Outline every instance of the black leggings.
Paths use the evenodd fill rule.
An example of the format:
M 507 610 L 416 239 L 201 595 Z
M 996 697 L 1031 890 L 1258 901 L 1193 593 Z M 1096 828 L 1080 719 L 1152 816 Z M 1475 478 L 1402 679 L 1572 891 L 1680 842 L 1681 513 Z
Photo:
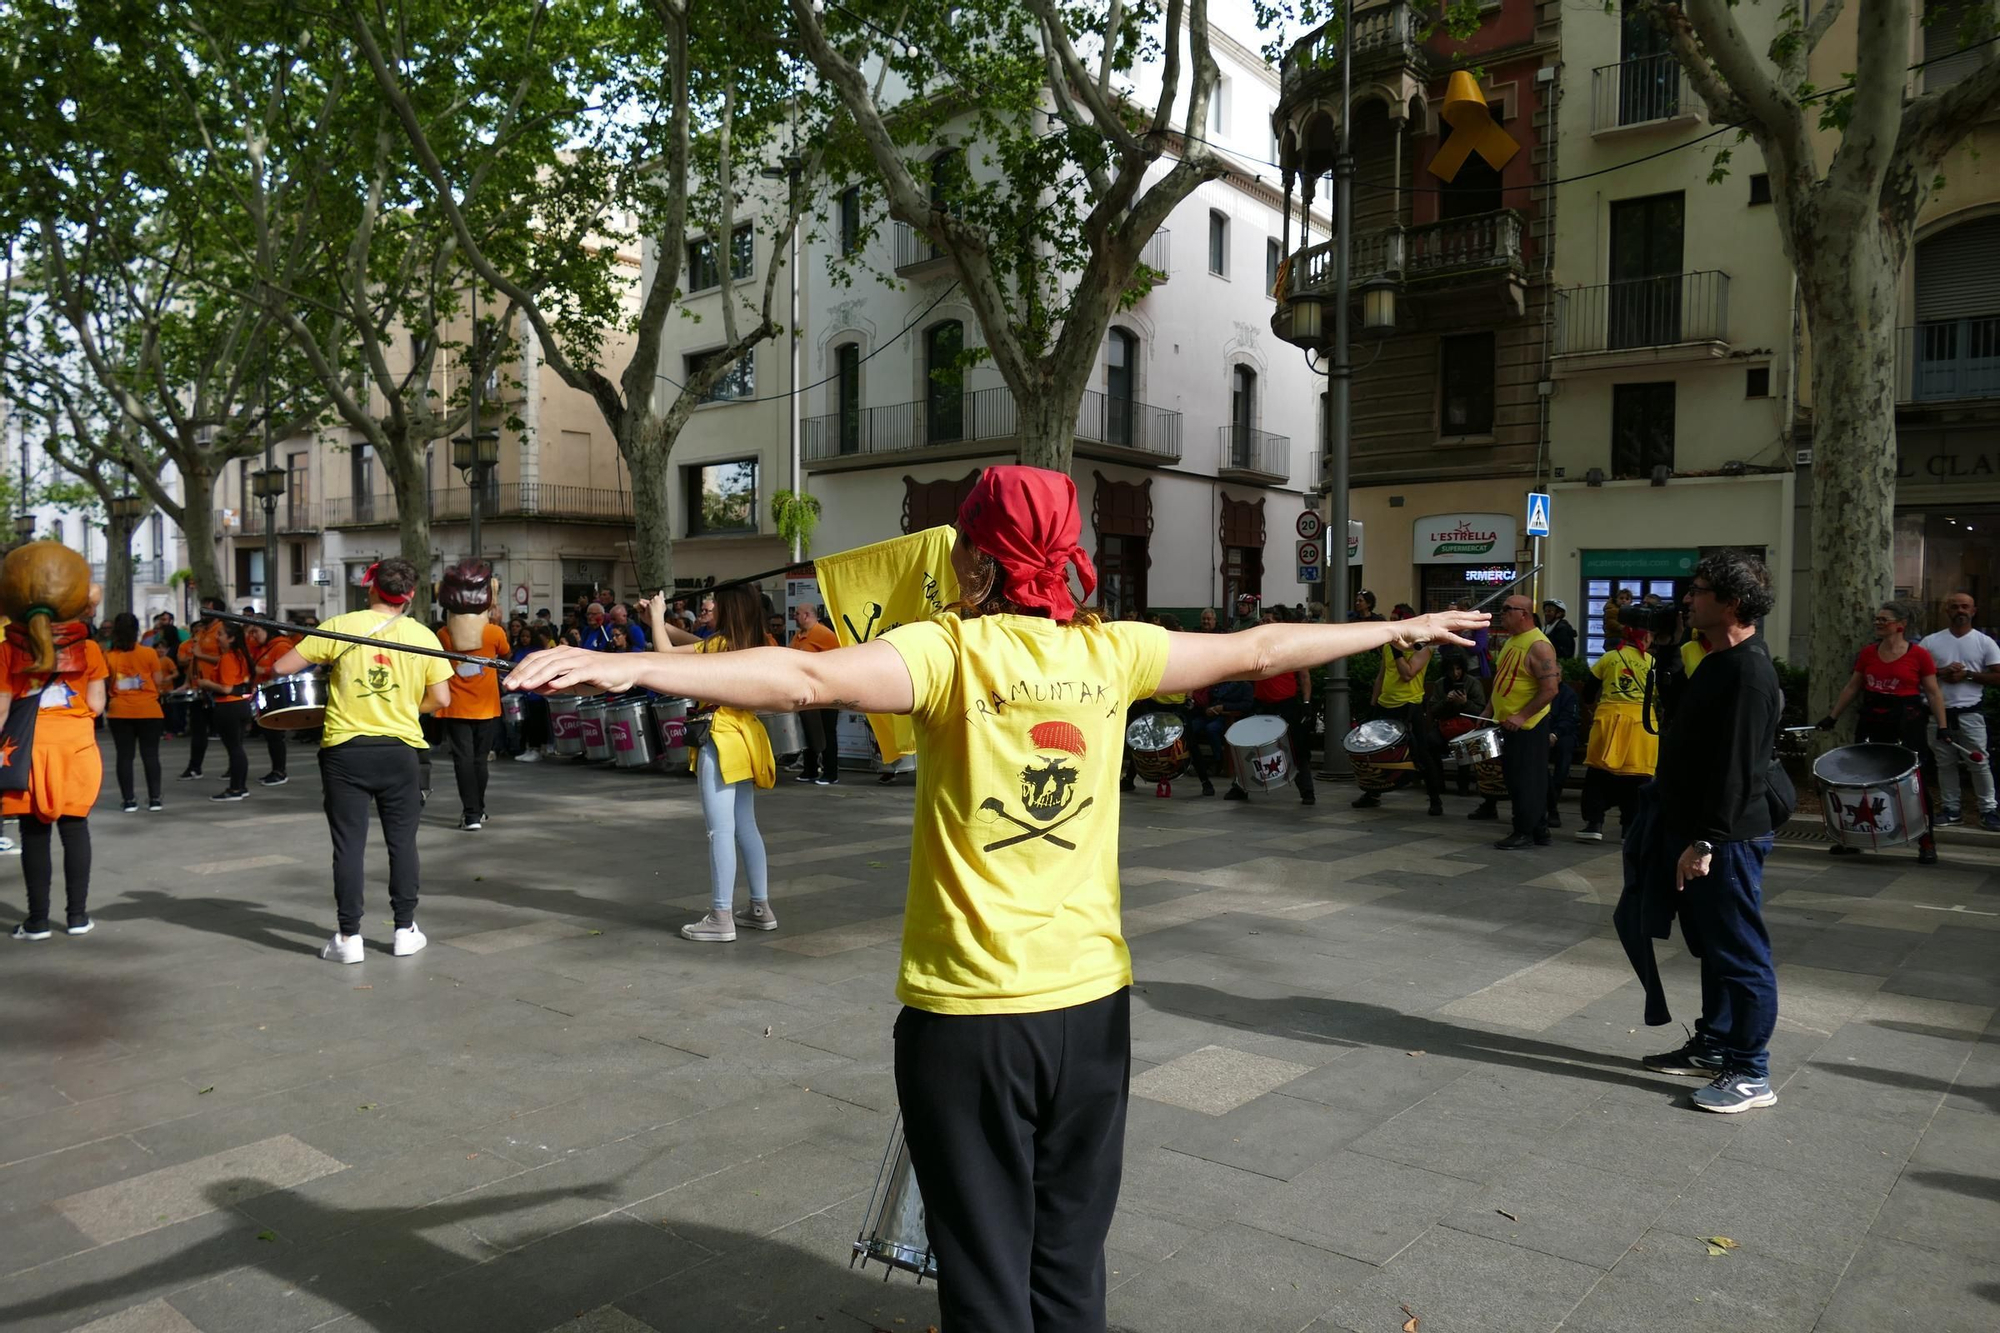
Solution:
M 250 721 L 251 713 L 248 699 L 228 701 L 218 700 L 213 707 L 214 726 L 228 755 L 227 791 L 242 791 L 247 789 L 248 771 L 248 759 L 245 744 L 245 733 Z
M 116 774 L 122 799 L 126 804 L 135 802 L 134 771 L 134 749 L 143 763 L 149 801 L 160 800 L 162 775 L 159 753 L 159 746 L 164 726 L 164 718 L 109 718 L 108 723 L 116 752 Z
M 51 828 L 59 829 L 63 845 L 67 919 L 70 925 L 80 924 L 87 916 L 87 902 L 92 860 L 91 843 L 87 816 L 62 816 L 53 826 L 30 814 L 20 820 L 23 873 L 27 892 L 27 926 L 38 929 L 48 926 L 53 870 Z
M 261 725 L 257 728 L 262 734 L 266 744 L 271 773 L 280 776 L 287 776 L 287 732 Z
M 494 745 L 500 726 L 500 719 L 475 719 L 443 718 L 444 735 L 452 758 L 456 783 L 464 816 L 468 819 L 484 815 L 489 767 L 488 756 Z

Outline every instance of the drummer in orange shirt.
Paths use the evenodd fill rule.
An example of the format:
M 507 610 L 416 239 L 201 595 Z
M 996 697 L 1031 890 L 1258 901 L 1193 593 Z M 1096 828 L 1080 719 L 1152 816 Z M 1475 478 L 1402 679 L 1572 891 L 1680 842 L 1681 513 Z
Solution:
M 67 935 L 84 935 L 95 927 L 86 910 L 91 866 L 91 845 L 87 818 L 101 788 L 102 761 L 95 735 L 95 719 L 106 708 L 108 666 L 100 647 L 88 637 L 79 621 L 50 625 L 57 647 L 54 673 L 32 671 L 35 655 L 27 637 L 28 623 L 10 625 L 0 653 L 0 728 L 14 708 L 36 708 L 27 790 L 0 793 L 0 814 L 19 819 L 29 915 L 11 934 L 15 940 L 47 940 L 52 932 L 49 913 L 53 874 L 52 831 L 59 833 L 63 845 Z M 12 750 L 0 750 L 0 764 L 20 762 Z
M 222 622 L 204 618 L 196 623 L 181 650 L 185 684 L 199 691 L 189 709 L 189 757 L 187 767 L 179 776 L 182 781 L 203 777 L 202 767 L 214 722 L 213 707 L 214 691 L 203 682 L 214 680 L 219 667 L 222 638 Z M 203 598 L 200 604 L 204 612 L 227 610 L 221 598 Z
M 161 695 L 172 687 L 174 669 L 151 647 L 138 643 L 138 617 L 126 611 L 113 618 L 110 652 L 106 655 L 110 674 L 106 716 L 116 751 L 116 770 L 124 813 L 138 810 L 134 782 L 135 748 L 145 770 L 149 811 L 158 812 L 162 809 L 159 746 L 164 725 Z
M 274 666 L 294 645 L 295 639 L 259 626 L 249 626 L 247 630 L 247 640 L 254 666 L 254 682 L 260 685 L 275 678 Z M 270 787 L 285 785 L 288 781 L 286 734 L 283 730 L 258 725 L 265 739 L 271 770 L 259 780 L 261 786 Z
M 223 803 L 246 799 L 248 762 L 244 738 L 250 719 L 250 699 L 253 692 L 255 666 L 243 627 L 231 622 L 217 622 L 220 628 L 217 663 L 214 676 L 204 678 L 199 685 L 211 698 L 213 722 L 227 752 L 229 764 L 225 789 L 209 798 Z

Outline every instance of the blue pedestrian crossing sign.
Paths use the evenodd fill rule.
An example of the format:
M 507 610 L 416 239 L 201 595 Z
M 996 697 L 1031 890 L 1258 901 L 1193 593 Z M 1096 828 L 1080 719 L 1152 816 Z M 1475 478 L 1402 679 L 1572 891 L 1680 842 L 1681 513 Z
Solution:
M 1549 536 L 1551 531 L 1550 524 L 1552 511 L 1551 496 L 1545 493 L 1530 493 L 1527 498 L 1525 531 L 1528 536 Z

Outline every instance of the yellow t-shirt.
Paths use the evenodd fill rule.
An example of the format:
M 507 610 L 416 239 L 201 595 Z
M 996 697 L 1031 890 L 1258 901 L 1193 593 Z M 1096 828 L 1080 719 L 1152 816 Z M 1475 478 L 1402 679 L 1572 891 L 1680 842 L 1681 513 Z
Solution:
M 1652 671 L 1652 656 L 1628 645 L 1622 645 L 1600 657 L 1591 669 L 1601 683 L 1600 706 L 1622 707 L 1637 710 L 1643 702 L 1645 684 Z
M 965 619 L 950 614 L 896 628 L 882 637 L 902 655 L 914 687 L 913 717 L 920 759 L 898 997 L 915 1008 L 949 1014 L 1044 1012 L 1097 1000 L 1131 984 L 1130 958 L 1122 934 L 1118 868 L 1118 779 L 1127 706 L 1156 692 L 1166 664 L 1168 637 L 1162 628 L 1135 622 L 1067 627 L 1037 616 L 997 615 Z
M 297 645 L 297 651 L 309 661 L 326 665 L 329 685 L 322 747 L 330 747 L 361 736 L 390 737 L 419 749 L 426 748 L 419 719 L 420 704 L 429 687 L 450 679 L 453 666 L 443 659 L 382 647 L 352 644 L 308 634 Z M 439 640 L 433 631 L 403 615 L 391 619 L 376 611 L 362 610 L 325 620 L 321 627 L 332 632 L 372 637 L 385 645 L 399 643 L 436 650 Z
M 1409 654 L 1399 654 L 1392 645 L 1384 645 L 1380 651 L 1380 680 L 1379 705 L 1386 707 L 1395 707 L 1424 702 L 1425 684 L 1423 673 L 1407 681 L 1403 680 L 1395 665 L 1397 658 Z
M 711 722 L 711 742 L 716 748 L 721 781 L 727 785 L 750 779 L 760 790 L 775 787 L 777 766 L 766 730 L 755 712 L 731 707 L 718 707 Z M 727 651 L 726 638 L 716 635 L 702 642 L 695 650 L 699 655 Z M 690 752 L 689 771 L 694 770 L 699 761 L 699 753 Z
M 1529 668 L 1528 653 L 1535 644 L 1547 642 L 1546 636 L 1538 629 L 1532 629 L 1509 638 L 1495 666 L 1494 681 L 1490 696 L 1493 702 L 1492 716 L 1497 720 L 1502 720 L 1522 710 L 1537 694 L 1537 681 Z M 1549 706 L 1545 705 L 1540 711 L 1525 719 L 1525 726 L 1535 726 L 1548 714 Z
M 1690 677 L 1708 654 L 1709 650 L 1705 642 L 1698 637 L 1690 639 L 1681 645 L 1679 651 L 1684 672 Z

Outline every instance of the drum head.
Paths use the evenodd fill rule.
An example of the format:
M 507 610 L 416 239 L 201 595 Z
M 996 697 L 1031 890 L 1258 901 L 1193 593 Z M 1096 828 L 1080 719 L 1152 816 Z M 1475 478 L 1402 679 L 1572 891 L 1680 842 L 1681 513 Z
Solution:
M 1390 719 L 1374 719 L 1360 724 L 1352 729 L 1344 740 L 1344 749 L 1351 754 L 1371 754 L 1403 744 L 1406 739 L 1406 731 L 1401 725 Z
M 1134 750 L 1153 752 L 1167 749 L 1181 739 L 1185 732 L 1185 724 L 1178 716 L 1162 711 L 1139 716 L 1129 724 L 1126 731 L 1126 744 Z
M 1864 786 L 1894 784 L 1918 767 L 1918 757 L 1902 746 L 1881 744 L 1858 744 L 1833 749 L 1814 762 L 1813 771 L 1816 778 L 1830 784 Z
M 1257 715 L 1238 720 L 1226 730 L 1225 739 L 1230 746 L 1256 748 L 1275 743 L 1287 734 L 1287 726 L 1282 718 L 1272 715 Z

